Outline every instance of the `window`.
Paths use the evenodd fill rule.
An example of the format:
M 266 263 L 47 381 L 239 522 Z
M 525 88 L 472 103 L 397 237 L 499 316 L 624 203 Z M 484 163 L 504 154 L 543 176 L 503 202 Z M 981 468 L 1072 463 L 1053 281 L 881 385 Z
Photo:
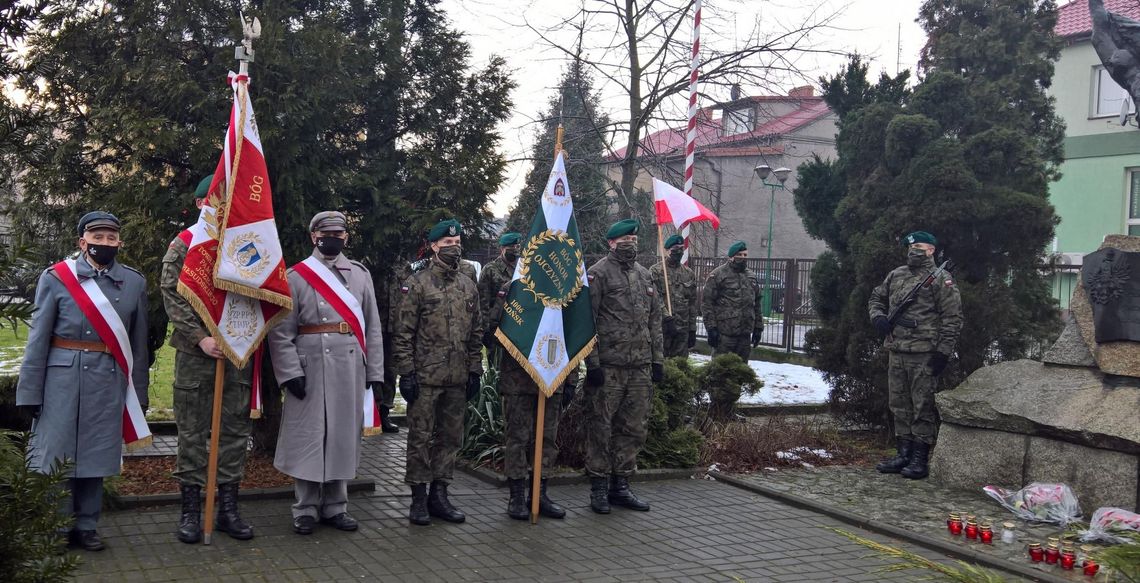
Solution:
M 753 131 L 755 127 L 755 111 L 751 108 L 733 110 L 725 110 L 723 118 L 723 135 L 727 136 L 745 133 Z
M 1128 213 L 1126 222 L 1128 235 L 1140 235 L 1140 169 L 1129 170 L 1129 182 Z
M 1123 100 L 1128 98 L 1127 91 L 1118 85 L 1111 77 L 1106 69 L 1102 65 L 1094 68 L 1093 99 L 1093 117 L 1103 117 L 1119 115 Z M 1135 104 L 1130 104 L 1128 112 L 1135 112 Z

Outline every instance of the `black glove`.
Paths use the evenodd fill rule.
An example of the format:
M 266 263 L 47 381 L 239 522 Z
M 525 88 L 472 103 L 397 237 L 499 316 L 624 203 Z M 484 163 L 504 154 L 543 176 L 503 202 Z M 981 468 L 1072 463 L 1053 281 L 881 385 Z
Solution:
M 471 401 L 473 399 L 479 394 L 481 387 L 481 376 L 479 373 L 469 372 L 468 381 L 466 387 L 466 397 L 467 401 Z
M 695 330 L 691 330 L 688 334 L 688 340 L 687 347 L 691 349 L 695 346 L 697 339 Z
M 707 329 L 707 340 L 710 347 L 716 348 L 719 343 L 719 330 L 715 328 Z
M 600 368 L 587 368 L 586 379 L 586 385 L 594 387 L 602 387 L 605 383 L 605 378 L 604 371 Z
M 576 395 L 577 383 L 567 379 L 562 388 L 563 394 L 562 393 L 561 409 L 564 410 L 568 408 Z
M 651 363 L 651 381 L 655 383 L 661 382 L 663 380 L 664 376 L 663 364 L 659 363 Z
M 887 318 L 884 316 L 880 315 L 873 318 L 872 323 L 876 331 L 880 337 L 886 337 L 890 332 L 890 325 Z
M 306 377 L 302 376 L 285 381 L 281 386 L 288 390 L 295 398 L 302 400 L 306 397 Z
M 662 319 L 662 324 L 664 335 L 671 336 L 676 334 L 677 330 L 676 322 L 672 316 L 667 316 Z
M 42 405 L 21 405 L 19 408 L 29 415 L 34 419 L 38 419 L 41 413 Z
M 495 328 L 492 328 L 484 333 L 482 341 L 483 345 L 489 350 L 496 346 Z
M 755 348 L 761 343 L 762 337 L 762 329 L 756 329 L 752 331 L 751 340 L 751 346 Z
M 415 373 L 410 373 L 405 375 L 401 375 L 399 381 L 399 391 L 402 397 L 409 406 L 418 398 L 419 390 L 418 380 Z
M 930 367 L 932 375 L 936 377 L 941 375 L 948 363 L 949 357 L 941 352 L 935 352 L 930 358 L 928 364 Z
M 379 398 L 379 396 L 383 391 L 384 385 L 384 381 L 371 381 L 367 383 L 367 387 L 372 390 L 374 394 L 374 398 Z

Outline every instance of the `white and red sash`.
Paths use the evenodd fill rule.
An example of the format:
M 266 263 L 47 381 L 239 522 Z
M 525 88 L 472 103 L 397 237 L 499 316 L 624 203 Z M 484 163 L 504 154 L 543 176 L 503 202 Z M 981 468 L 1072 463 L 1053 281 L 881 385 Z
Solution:
M 93 278 L 79 283 L 75 259 L 68 259 L 55 264 L 52 269 L 68 291 L 126 376 L 127 382 L 122 423 L 123 438 L 129 450 L 145 447 L 151 443 L 152 437 L 134 387 L 133 374 L 134 359 L 127 329 L 111 303 Z
M 349 291 L 344 283 L 323 263 L 315 257 L 311 256 L 300 263 L 294 265 L 293 270 L 297 273 L 342 317 L 358 340 L 363 356 L 367 359 L 366 325 L 362 305 Z M 367 435 L 373 435 L 381 432 L 381 422 L 379 410 L 376 406 L 374 393 L 371 388 L 366 386 L 363 406 L 364 410 L 363 433 Z

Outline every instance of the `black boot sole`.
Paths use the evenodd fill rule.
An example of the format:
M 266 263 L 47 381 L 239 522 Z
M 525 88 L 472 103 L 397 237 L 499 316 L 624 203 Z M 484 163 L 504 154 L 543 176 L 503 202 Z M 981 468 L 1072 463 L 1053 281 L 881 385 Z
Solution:
M 876 468 L 876 472 L 884 474 L 897 474 L 901 473 L 901 469 L 885 468 L 879 469 L 881 468 Z
M 529 520 L 530 516 L 529 512 L 522 514 L 513 514 L 508 511 L 508 515 L 511 519 L 518 520 Z
M 611 506 L 599 507 L 591 503 L 591 510 L 596 513 L 601 514 L 611 514 Z
M 453 516 L 444 515 L 440 513 L 428 513 L 434 518 L 438 518 L 446 522 L 456 524 L 465 523 L 465 515 L 457 517 Z
M 235 540 L 249 540 L 254 538 L 254 533 L 251 529 L 249 532 L 233 531 L 218 524 L 216 527 L 216 531 L 225 533 Z
M 426 519 L 417 519 L 410 517 L 408 519 L 410 523 L 419 526 L 427 526 L 431 524 L 430 518 Z
M 181 533 L 176 533 L 176 536 L 179 541 L 186 544 L 198 544 L 201 540 L 201 531 L 192 536 L 186 536 Z

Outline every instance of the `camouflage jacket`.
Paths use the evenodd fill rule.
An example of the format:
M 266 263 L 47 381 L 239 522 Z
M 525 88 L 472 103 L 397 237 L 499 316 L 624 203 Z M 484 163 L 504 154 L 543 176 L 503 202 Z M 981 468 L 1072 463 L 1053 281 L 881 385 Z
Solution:
M 482 373 L 482 320 L 478 305 L 479 300 L 476 285 L 469 277 L 436 261 L 432 261 L 429 268 L 421 270 L 411 275 L 401 288 L 402 297 L 398 306 L 398 318 L 393 334 L 393 357 L 396 373 L 403 375 L 415 372 L 421 384 L 440 386 L 464 385 L 470 372 Z
M 702 311 L 706 329 L 718 329 L 721 334 L 731 336 L 748 335 L 763 329 L 762 304 L 760 287 L 755 279 L 748 271 L 736 272 L 729 261 L 713 270 L 708 276 L 703 292 Z
M 201 357 L 207 357 L 197 344 L 203 339 L 212 335 L 188 301 L 179 293 L 177 288 L 180 275 L 188 250 L 188 245 L 177 236 L 169 245 L 162 262 L 162 270 L 160 280 L 160 286 L 166 312 L 173 329 L 168 343 L 177 350 L 194 354 Z
M 666 260 L 668 267 L 668 278 L 669 296 L 666 295 L 664 271 L 660 261 L 654 263 L 649 269 L 652 280 L 663 302 L 668 302 L 672 308 L 672 316 L 678 333 L 685 333 L 696 330 L 697 304 L 697 295 L 696 278 L 694 272 L 686 266 L 679 264 L 673 265 L 671 260 Z
M 912 353 L 937 351 L 949 356 L 953 354 L 963 322 L 961 308 L 960 292 L 950 273 L 945 273 L 939 280 L 920 290 L 916 299 L 902 315 L 886 345 L 891 351 Z M 878 316 L 887 317 L 894 306 L 898 305 L 910 290 L 927 276 L 935 267 L 932 260 L 918 268 L 901 266 L 888 273 L 882 284 L 873 290 L 868 303 L 869 318 L 873 319 Z
M 505 259 L 501 255 L 483 266 L 477 285 L 480 297 L 482 312 L 487 323 L 498 299 L 498 295 L 503 286 L 511 280 L 514 270 L 514 266 L 508 265 Z
M 624 266 L 611 253 L 593 265 L 588 271 L 590 295 L 598 340 L 595 350 L 587 357 L 588 368 L 596 368 L 600 366 L 630 368 L 663 362 L 662 304 L 647 269 L 635 262 Z

